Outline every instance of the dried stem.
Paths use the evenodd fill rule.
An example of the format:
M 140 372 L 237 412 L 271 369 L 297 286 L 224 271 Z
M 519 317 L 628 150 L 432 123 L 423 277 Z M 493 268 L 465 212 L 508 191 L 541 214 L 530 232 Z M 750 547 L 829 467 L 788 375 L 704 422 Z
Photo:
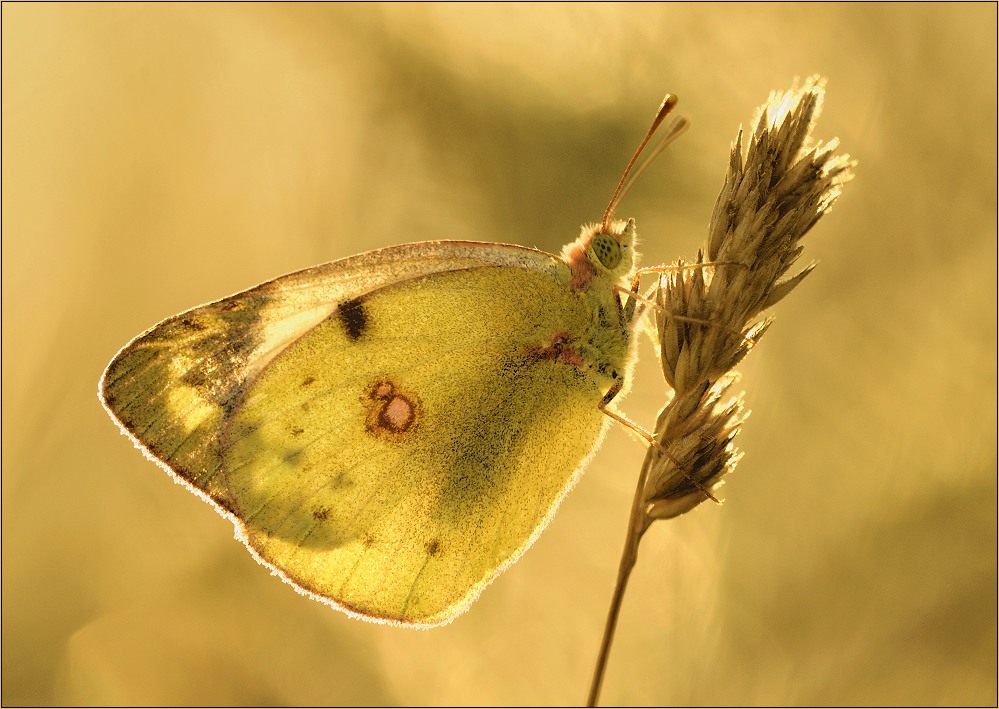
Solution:
M 646 516 L 643 509 L 643 492 L 649 468 L 648 464 L 643 464 L 630 513 L 624 549 L 620 561 L 618 575 L 606 621 L 600 649 L 592 680 L 587 702 L 587 707 L 595 706 L 599 696 L 610 648 L 615 632 L 620 609 L 628 580 L 637 560 L 638 546 L 641 536 L 644 532 Z
M 659 446 L 650 447 L 639 476 L 622 558 L 589 695 L 588 706 L 596 705 L 628 577 L 636 562 L 640 538 L 654 521 L 673 518 L 696 507 L 723 483 L 723 477 L 735 467 L 741 455 L 732 442 L 746 418 L 741 394 L 729 397 L 729 389 L 738 376 L 732 371 L 772 324 L 772 316 L 759 320 L 760 314 L 786 296 L 815 266 L 811 263 L 793 276 L 785 277 L 803 249 L 799 241 L 836 200 L 854 165 L 847 155 L 833 156 L 836 140 L 824 145 L 812 142 L 810 134 L 824 99 L 824 81 L 813 76 L 800 88 L 773 94 L 760 110 L 746 151 L 741 128 L 731 151 L 727 173 L 710 222 L 708 240 L 692 265 L 679 261 L 660 275 L 655 292 L 658 346 L 663 373 L 674 394 L 659 415 L 654 433 Z

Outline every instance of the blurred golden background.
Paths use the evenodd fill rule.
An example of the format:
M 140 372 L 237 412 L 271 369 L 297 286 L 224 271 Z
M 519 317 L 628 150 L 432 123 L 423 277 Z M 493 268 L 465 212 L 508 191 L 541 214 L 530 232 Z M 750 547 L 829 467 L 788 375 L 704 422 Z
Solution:
M 666 90 L 677 94 L 694 127 L 644 175 L 618 212 L 637 218 L 645 265 L 693 255 L 702 240 L 735 133 L 770 93 L 815 72 L 830 80 L 818 137 L 837 137 L 859 165 L 841 200 L 806 239 L 805 258 L 821 265 L 776 311 L 779 320 L 742 368 L 751 416 L 738 442 L 747 455 L 722 491 L 726 502 L 654 527 L 646 537 L 625 603 L 602 697 L 605 704 L 996 704 L 997 696 L 996 193 L 996 4 L 377 5 L 3 4 L 3 704 L 574 704 L 585 700 L 643 448 L 615 429 L 539 543 L 451 626 L 422 633 L 362 623 L 300 596 L 259 567 L 232 537 L 231 526 L 133 449 L 100 407 L 95 390 L 104 365 L 131 337 L 169 315 L 287 272 L 388 244 L 439 238 L 513 242 L 557 252 L 583 221 L 598 220 L 621 171 Z M 649 426 L 666 397 L 652 348 L 644 337 L 633 391 L 620 408 Z

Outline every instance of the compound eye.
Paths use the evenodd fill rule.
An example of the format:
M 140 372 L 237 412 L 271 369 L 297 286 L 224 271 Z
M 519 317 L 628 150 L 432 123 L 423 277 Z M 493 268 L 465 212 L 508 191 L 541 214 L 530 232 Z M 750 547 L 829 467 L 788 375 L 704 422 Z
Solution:
M 610 270 L 614 269 L 621 263 L 622 257 L 621 247 L 618 241 L 614 237 L 602 233 L 598 233 L 592 238 L 590 246 L 597 259 L 602 266 Z

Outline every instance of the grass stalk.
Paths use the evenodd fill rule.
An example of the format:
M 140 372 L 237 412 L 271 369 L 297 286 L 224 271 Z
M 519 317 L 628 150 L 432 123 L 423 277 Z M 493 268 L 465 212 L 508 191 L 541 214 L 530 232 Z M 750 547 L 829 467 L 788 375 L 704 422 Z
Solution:
M 731 150 L 727 172 L 709 224 L 708 239 L 693 262 L 663 268 L 654 291 L 657 346 L 665 380 L 673 393 L 658 417 L 654 433 L 657 444 L 649 448 L 638 479 L 619 570 L 588 697 L 588 707 L 597 705 L 627 584 L 637 560 L 640 540 L 652 523 L 688 512 L 713 495 L 742 457 L 732 442 L 746 418 L 742 394 L 728 394 L 738 375 L 733 371 L 773 323 L 773 317 L 761 315 L 794 289 L 812 271 L 814 263 L 787 277 L 802 251 L 800 240 L 830 208 L 851 176 L 854 162 L 846 155 L 834 155 L 836 140 L 823 144 L 812 140 L 811 133 L 824 100 L 824 80 L 812 76 L 800 87 L 772 95 L 760 109 L 746 148 L 741 127 Z

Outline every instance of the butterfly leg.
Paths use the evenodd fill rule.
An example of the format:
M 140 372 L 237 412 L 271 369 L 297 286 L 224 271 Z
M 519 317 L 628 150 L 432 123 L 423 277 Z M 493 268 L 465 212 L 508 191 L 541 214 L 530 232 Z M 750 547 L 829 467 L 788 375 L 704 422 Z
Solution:
M 630 290 L 616 285 L 615 290 L 628 296 L 625 306 L 625 311 L 628 317 L 632 317 L 638 301 L 642 301 L 654 305 L 645 297 L 639 295 L 640 280 L 643 275 L 650 273 L 676 272 L 707 267 L 715 267 L 729 265 L 739 266 L 745 268 L 750 268 L 747 264 L 736 261 L 710 261 L 692 264 L 676 265 L 663 264 L 639 268 L 633 275 Z M 707 321 L 693 321 L 703 323 Z
M 704 494 L 715 503 L 721 504 L 719 500 L 707 489 L 691 476 L 676 458 L 656 440 L 653 434 L 635 422 L 609 408 L 610 403 L 622 389 L 622 381 L 617 381 L 602 399 L 598 406 L 600 411 L 626 428 L 631 430 L 645 440 L 649 445 L 658 449 L 660 453 L 670 460 L 684 476 Z
M 738 266 L 749 269 L 748 265 L 738 261 L 709 261 L 705 262 L 679 265 L 663 264 L 639 268 L 635 272 L 632 281 L 632 291 L 637 291 L 640 282 L 641 276 L 650 273 L 660 273 L 690 270 L 706 267 L 714 267 L 730 265 Z
M 674 321 L 718 327 L 741 338 L 747 349 L 752 349 L 756 343 L 753 338 L 734 328 L 723 326 L 711 320 L 673 314 L 651 299 L 636 292 L 627 290 L 619 286 L 615 286 L 618 292 L 627 293 L 629 298 L 642 303 L 662 312 L 665 312 L 670 319 Z

